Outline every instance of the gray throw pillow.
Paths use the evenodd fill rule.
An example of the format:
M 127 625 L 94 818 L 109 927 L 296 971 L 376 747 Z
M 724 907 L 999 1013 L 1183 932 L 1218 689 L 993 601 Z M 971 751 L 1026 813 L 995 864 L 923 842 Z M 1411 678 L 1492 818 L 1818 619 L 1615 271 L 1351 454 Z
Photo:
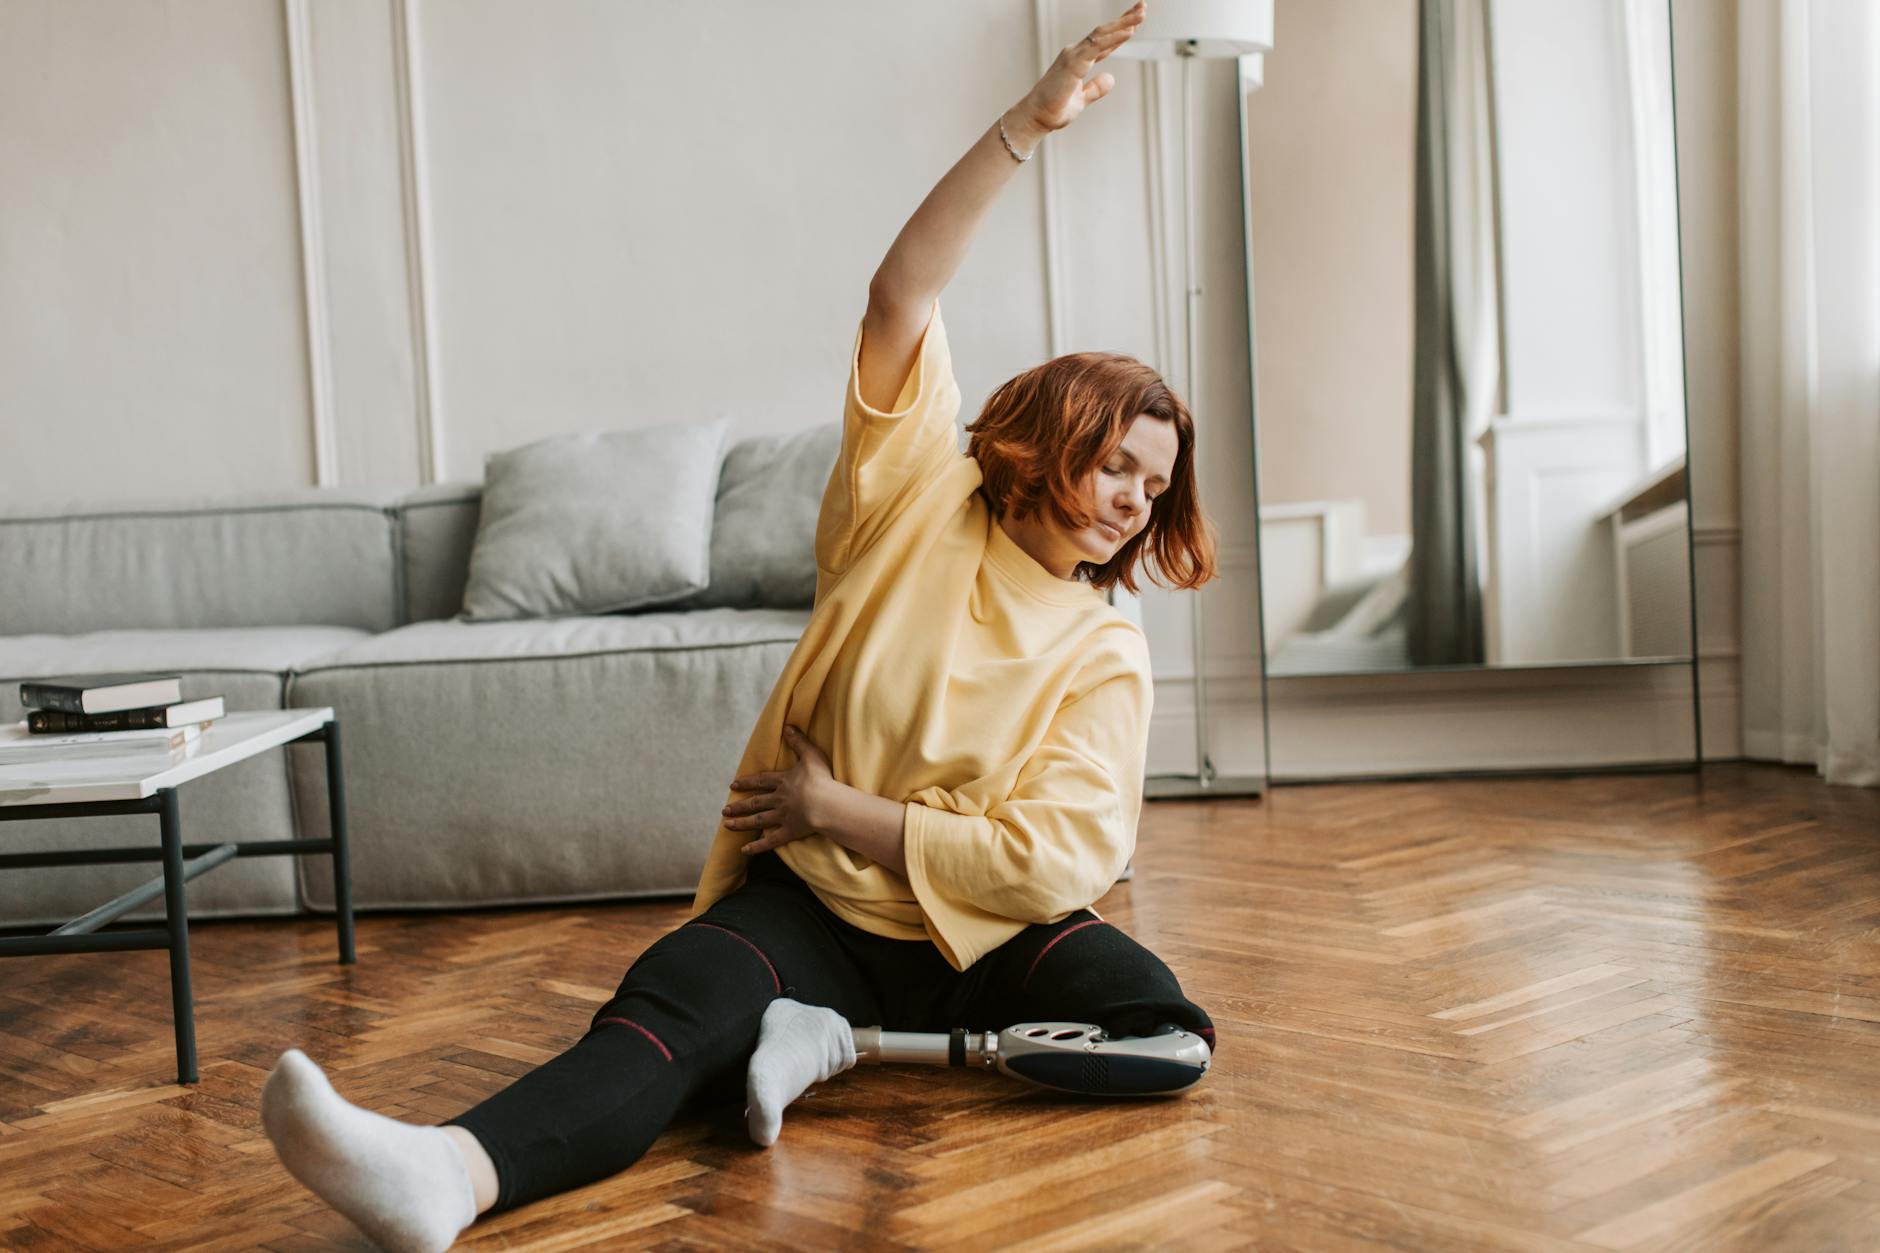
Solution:
M 710 583 L 705 589 L 663 608 L 801 608 L 813 605 L 817 577 L 814 544 L 822 496 L 840 451 L 842 423 L 838 420 L 793 432 L 749 437 L 736 442 L 727 454 L 718 487 L 711 543 Z
M 600 613 L 665 604 L 703 589 L 708 583 L 714 501 L 732 418 L 721 417 L 704 422 L 667 424 L 637 430 L 556 436 L 488 457 L 480 513 L 464 596 L 464 615 L 473 621 Z

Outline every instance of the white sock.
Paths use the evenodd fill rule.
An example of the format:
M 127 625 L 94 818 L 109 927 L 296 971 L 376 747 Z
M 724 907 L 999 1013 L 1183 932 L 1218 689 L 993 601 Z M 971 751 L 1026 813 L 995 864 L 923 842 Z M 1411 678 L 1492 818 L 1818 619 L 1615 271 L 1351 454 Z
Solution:
M 826 1080 L 856 1064 L 853 1036 L 849 1023 L 832 1009 L 810 1006 L 784 997 L 769 1004 L 762 1018 L 759 1043 L 751 1058 L 747 1074 L 747 1127 L 752 1140 L 760 1146 L 769 1147 L 778 1138 L 784 1109 L 813 1084 Z
M 353 1106 L 337 1094 L 317 1065 L 297 1049 L 284 1052 L 264 1085 L 261 1105 L 263 1125 L 283 1164 L 295 1177 L 354 1224 L 377 1245 L 394 1253 L 435 1253 L 447 1249 L 476 1216 L 474 1190 L 461 1153 L 441 1127 L 408 1124 Z

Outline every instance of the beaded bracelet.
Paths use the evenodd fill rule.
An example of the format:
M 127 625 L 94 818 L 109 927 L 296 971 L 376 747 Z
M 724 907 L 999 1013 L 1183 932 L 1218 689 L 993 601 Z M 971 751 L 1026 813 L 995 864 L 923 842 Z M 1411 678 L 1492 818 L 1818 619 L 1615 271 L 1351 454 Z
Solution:
M 1006 149 L 1015 161 L 1022 163 L 1030 160 L 1036 153 L 1035 147 L 1032 153 L 1021 156 L 1013 147 L 1007 135 L 1004 125 L 1004 116 L 1001 112 L 998 122 L 1000 137 Z

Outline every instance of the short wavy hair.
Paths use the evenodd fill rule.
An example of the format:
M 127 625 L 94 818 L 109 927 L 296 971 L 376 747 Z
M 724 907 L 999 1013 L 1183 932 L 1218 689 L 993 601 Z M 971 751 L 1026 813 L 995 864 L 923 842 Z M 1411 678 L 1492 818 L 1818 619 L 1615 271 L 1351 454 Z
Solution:
M 1187 407 L 1155 370 L 1129 355 L 1085 351 L 1058 357 L 1013 377 L 990 395 L 976 420 L 965 427 L 970 436 L 968 452 L 981 466 L 984 491 L 996 516 L 1024 519 L 1041 510 L 1068 530 L 1084 529 L 1095 521 L 1080 499 L 1082 480 L 1120 447 L 1130 420 L 1140 415 L 1174 423 L 1179 447 L 1167 486 L 1156 498 L 1146 526 L 1123 545 L 1107 563 L 1079 562 L 1076 574 L 1103 592 L 1120 583 L 1132 595 L 1140 591 L 1134 573 L 1151 555 L 1156 569 L 1151 580 L 1172 590 L 1195 589 L 1217 577 L 1216 530 L 1201 508 L 1194 469 L 1195 425 Z

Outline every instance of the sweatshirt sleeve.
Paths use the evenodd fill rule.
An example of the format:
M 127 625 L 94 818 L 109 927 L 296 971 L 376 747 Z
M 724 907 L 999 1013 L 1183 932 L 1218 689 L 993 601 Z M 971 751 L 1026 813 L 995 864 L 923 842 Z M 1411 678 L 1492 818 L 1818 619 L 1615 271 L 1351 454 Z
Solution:
M 1010 923 L 1050 923 L 1092 903 L 1111 887 L 1133 853 L 1141 808 L 1152 691 L 1145 655 L 1141 668 L 1112 675 L 1058 709 L 1041 744 L 1024 766 L 1010 795 L 984 812 L 973 812 L 948 790 L 932 786 L 913 796 L 905 806 L 904 839 L 909 882 L 928 920 L 931 937 L 955 968 L 963 970 L 1010 933 Z
M 912 367 L 890 411 L 871 408 L 860 396 L 859 368 L 863 329 L 858 327 L 851 358 L 840 452 L 823 494 L 815 538 L 815 555 L 820 570 L 831 575 L 841 575 L 892 523 L 906 505 L 961 455 L 955 421 L 962 403 L 937 299 Z

